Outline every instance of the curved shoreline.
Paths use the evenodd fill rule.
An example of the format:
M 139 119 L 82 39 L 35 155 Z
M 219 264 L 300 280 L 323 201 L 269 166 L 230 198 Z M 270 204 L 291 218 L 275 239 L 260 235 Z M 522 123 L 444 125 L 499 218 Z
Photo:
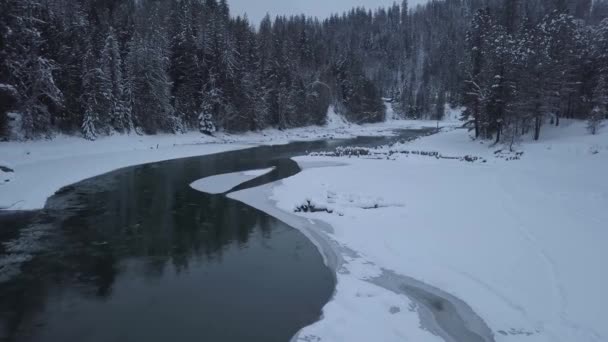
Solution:
M 285 145 L 289 143 L 331 139 L 349 139 L 361 136 L 373 136 L 377 137 L 393 135 L 394 130 L 405 129 L 419 129 L 425 127 L 435 127 L 435 122 L 409 121 L 404 120 L 359 126 L 332 127 L 316 126 L 290 129 L 285 131 L 268 130 L 240 135 L 232 135 L 225 133 L 219 133 L 214 137 L 205 136 L 198 132 L 193 132 L 177 135 L 164 134 L 155 136 L 117 135 L 90 141 L 76 137 L 61 136 L 51 141 L 5 142 L 0 143 L 0 164 L 13 170 L 9 182 L 0 181 L 0 209 L 23 210 L 34 210 L 43 209 L 47 199 L 63 187 L 122 168 L 170 160 L 200 156 L 262 146 Z
M 406 296 L 415 304 L 422 329 L 430 332 L 448 342 L 494 342 L 494 337 L 491 331 L 482 319 L 463 301 L 439 289 L 427 285 L 412 278 L 396 274 L 388 270 L 381 269 L 381 273 L 376 277 L 367 279 L 357 279 L 397 294 L 401 294 Z M 349 262 L 344 258 L 349 259 L 357 252 L 340 245 L 329 236 L 333 233 L 333 228 L 325 222 L 307 219 L 282 210 L 277 207 L 275 202 L 270 199 L 271 189 L 281 181 L 255 184 L 262 176 L 230 190 L 227 196 L 276 218 L 302 233 L 317 249 L 337 282 L 340 274 L 344 273 L 344 266 Z M 301 164 L 301 168 L 314 168 L 341 165 L 340 163 L 327 164 L 317 163 Z M 337 286 L 331 299 L 326 305 L 332 303 L 337 296 Z M 293 337 L 292 341 L 298 340 L 305 327 Z M 259 184 L 259 187 L 248 188 Z
M 482 318 L 476 314 L 470 306 L 455 296 L 410 277 L 399 275 L 389 270 L 382 269 L 382 273 L 377 277 L 363 280 L 369 283 L 394 293 L 404 295 L 416 304 L 422 330 L 426 330 L 448 342 L 494 342 L 494 335 Z M 286 212 L 278 208 L 275 201 L 271 200 L 270 196 L 274 187 L 280 184 L 280 181 L 257 187 L 229 193 L 228 197 L 239 201 L 266 213 L 282 221 L 305 235 L 318 249 L 326 265 L 331 269 L 337 280 L 338 274 L 345 264 L 344 256 L 355 255 L 358 253 L 338 244 L 327 235 L 333 233 L 333 228 L 328 224 L 322 221 L 309 219 Z M 301 331 L 293 337 L 292 341 L 299 341 Z M 337 293 L 337 289 L 329 303 L 335 301 Z

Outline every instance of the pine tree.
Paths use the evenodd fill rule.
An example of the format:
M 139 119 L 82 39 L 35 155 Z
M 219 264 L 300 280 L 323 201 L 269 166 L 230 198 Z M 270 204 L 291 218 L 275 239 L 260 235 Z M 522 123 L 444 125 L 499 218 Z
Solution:
M 513 141 L 532 130 L 538 140 L 544 123 L 565 118 L 587 119 L 596 106 L 593 101 L 598 76 L 608 70 L 608 0 L 503 0 L 431 1 L 409 12 L 407 2 L 371 11 L 359 7 L 322 21 L 304 16 L 265 18 L 256 31 L 245 18 L 231 17 L 227 0 L 81 1 L 57 0 L 0 0 L 0 139 L 15 138 L 10 131 L 16 127 L 27 138 L 37 138 L 58 131 L 70 134 L 80 131 L 90 138 L 115 132 L 128 132 L 137 124 L 140 133 L 175 132 L 199 128 L 205 119 L 219 128 L 231 131 L 257 130 L 270 126 L 281 128 L 323 123 L 330 103 L 350 120 L 367 123 L 383 119 L 382 97 L 394 97 L 395 108 L 407 116 L 427 119 L 436 117 L 444 103 L 466 105 L 466 123 L 479 137 Z
M 44 136 L 50 136 L 52 132 L 52 113 L 63 108 L 63 94 L 56 84 L 53 73 L 56 69 L 56 63 L 48 57 L 44 48 L 46 42 L 45 38 L 41 33 L 46 23 L 40 18 L 47 15 L 44 9 L 39 7 L 34 1 L 26 0 L 2 0 L 2 19 L 4 26 L 1 33 L 2 41 L 3 59 L 0 71 L 0 82 L 2 86 L 2 96 L 8 97 L 10 103 L 15 103 L 15 105 L 3 105 L 17 111 L 21 118 L 23 136 L 28 139 Z M 0 122 L 6 131 L 6 108 L 0 115 Z
M 550 59 L 546 70 L 548 78 L 547 83 L 547 92 L 546 103 L 551 113 L 555 118 L 555 124 L 559 125 L 560 119 L 565 112 L 569 112 L 571 108 L 566 108 L 565 102 L 572 97 L 576 90 L 577 78 L 577 57 L 575 54 L 575 42 L 580 39 L 577 35 L 577 25 L 573 16 L 558 11 L 546 16 L 541 25 L 541 29 L 547 40 L 547 54 Z M 567 8 L 563 11 L 567 12 Z
M 99 134 L 104 135 L 109 133 L 110 112 L 112 103 L 111 86 L 111 81 L 104 72 L 101 67 L 100 59 L 97 57 L 92 43 L 90 43 L 84 57 L 84 66 L 82 75 L 83 79 L 83 96 L 82 101 L 84 105 L 84 110 L 81 129 L 84 137 L 90 140 L 95 140 Z
M 200 92 L 202 85 L 201 81 L 202 77 L 198 54 L 194 25 L 191 14 L 193 7 L 191 1 L 186 0 L 174 3 L 175 8 L 172 15 L 173 35 L 171 42 L 171 61 L 169 69 L 169 74 L 173 83 L 172 92 L 173 102 L 177 115 L 185 122 L 188 127 L 196 127 L 196 122 L 200 105 Z
M 502 25 L 496 23 L 488 38 L 488 49 L 487 54 L 490 83 L 489 90 L 489 97 L 486 108 L 488 120 L 486 128 L 488 136 L 494 134 L 496 139 L 495 143 L 501 142 L 501 134 L 505 125 L 512 123 L 511 118 L 516 114 L 512 105 L 515 97 L 516 85 L 514 72 L 515 70 L 515 58 L 514 54 L 515 48 L 512 37 Z
M 97 132 L 96 123 L 98 122 L 97 113 L 93 111 L 93 109 L 87 106 L 83 115 L 83 119 L 82 128 L 83 137 L 88 140 L 95 140 L 98 134 Z
M 217 115 L 221 113 L 225 109 L 225 105 L 224 98 L 222 91 L 218 85 L 217 82 L 218 77 L 215 73 L 211 73 L 208 77 L 209 77 L 207 83 L 203 86 L 202 100 L 201 111 L 205 117 L 207 115 L 214 120 L 213 121 L 217 120 Z M 199 123 L 201 118 L 199 115 Z
M 88 19 L 83 8 L 83 4 L 71 2 L 67 5 L 54 8 L 55 17 L 48 19 L 55 31 L 48 39 L 54 41 L 50 49 L 53 54 L 53 58 L 56 63 L 56 69 L 53 73 L 56 85 L 64 95 L 64 104 L 61 111 L 56 111 L 53 120 L 57 129 L 65 133 L 81 132 L 82 118 L 84 111 L 83 80 L 84 60 L 87 50 L 88 43 L 91 39 L 90 28 L 94 26 Z
M 595 63 L 597 67 L 600 71 L 605 72 L 608 70 L 608 18 L 606 18 L 598 25 L 594 29 L 592 33 L 592 53 Z
M 115 130 L 119 132 L 130 132 L 133 128 L 133 124 L 131 116 L 131 110 L 125 94 L 125 80 L 122 70 L 122 59 L 119 46 L 115 34 L 114 29 L 110 26 L 101 55 L 101 67 L 104 77 L 104 88 L 102 92 L 108 95 L 109 107 L 106 109 L 108 113 L 110 126 Z
M 551 95 L 548 89 L 548 82 L 549 73 L 547 69 L 550 65 L 550 58 L 548 54 L 548 43 L 547 38 L 542 29 L 538 27 L 530 27 L 526 18 L 520 29 L 519 38 L 514 49 L 515 55 L 514 71 L 516 74 L 516 93 L 513 99 L 512 105 L 518 117 L 511 121 L 511 125 L 520 127 L 522 134 L 527 133 L 529 129 L 533 129 L 535 141 L 540 138 L 541 128 L 544 122 L 546 114 L 550 111 L 550 106 L 547 105 L 547 96 Z M 515 140 L 513 130 L 509 140 Z
M 216 129 L 211 111 L 212 106 L 204 102 L 203 102 L 200 113 L 198 118 L 199 120 L 199 131 L 204 134 L 211 135 L 216 132 Z
M 256 82 L 259 88 L 256 94 L 255 118 L 254 119 L 255 125 L 261 128 L 274 125 L 273 99 L 274 91 L 274 83 L 276 79 L 273 74 L 273 49 L 272 22 L 269 15 L 266 15 L 261 22 L 256 41 L 257 51 L 258 55 L 257 62 Z
M 322 125 L 326 124 L 328 110 L 331 104 L 331 91 L 328 85 L 320 81 L 315 81 L 308 86 L 306 90 L 306 103 L 305 108 L 306 112 L 310 113 L 310 123 L 316 125 Z
M 491 32 L 491 29 L 495 26 L 488 9 L 481 9 L 476 12 L 467 35 L 467 42 L 469 51 L 469 55 L 467 63 L 467 70 L 468 76 L 465 85 L 465 93 L 464 97 L 467 110 L 464 114 L 463 120 L 466 126 L 474 129 L 476 138 L 481 136 L 488 124 L 487 116 L 484 109 L 487 105 L 490 91 L 488 85 L 487 75 L 484 75 L 484 69 L 487 63 L 488 39 L 487 35 Z
M 167 75 L 166 54 L 163 48 L 164 44 L 156 38 L 143 36 L 136 33 L 129 47 L 130 51 L 127 62 L 130 87 L 132 111 L 138 126 L 147 134 L 154 134 L 158 132 L 180 132 L 183 126 L 170 103 L 170 90 L 171 84 Z
M 593 108 L 590 114 L 588 122 L 588 129 L 591 134 L 597 134 L 603 120 L 608 118 L 608 76 L 604 74 L 600 76 L 597 86 L 595 87 L 593 99 Z

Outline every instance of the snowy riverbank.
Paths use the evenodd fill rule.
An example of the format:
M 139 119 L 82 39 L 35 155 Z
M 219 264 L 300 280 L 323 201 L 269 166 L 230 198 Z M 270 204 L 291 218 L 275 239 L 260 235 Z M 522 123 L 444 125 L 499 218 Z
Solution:
M 214 137 L 204 136 L 197 132 L 179 135 L 160 135 L 154 136 L 120 135 L 102 138 L 95 141 L 89 141 L 81 138 L 60 136 L 54 139 L 28 142 L 0 142 L 0 166 L 9 168 L 15 172 L 0 171 L 0 208 L 9 208 L 15 210 L 42 209 L 48 197 L 64 186 L 120 168 L 152 162 L 216 153 L 264 144 L 283 144 L 291 141 L 346 138 L 361 135 L 388 135 L 393 129 L 435 126 L 435 122 L 400 121 L 369 125 L 350 125 L 333 114 L 327 127 L 309 127 L 283 131 L 273 130 L 237 135 L 219 133 Z
M 587 134 L 582 123 L 568 122 L 561 128 L 548 128 L 541 142 L 526 141 L 516 149 L 524 153 L 497 152 L 497 148 L 471 141 L 466 131 L 454 130 L 375 152 L 381 154 L 358 158 L 317 156 L 296 158 L 305 168 L 303 172 L 265 190 L 282 213 L 268 205 L 257 204 L 259 208 L 288 220 L 296 208 L 304 211 L 311 203 L 318 212 L 296 214 L 309 221 L 303 232 L 316 235 L 316 244 L 334 244 L 339 254 L 337 291 L 333 300 L 325 307 L 323 320 L 299 333 L 300 341 L 404 341 L 439 341 L 438 330 L 430 324 L 424 306 L 434 309 L 436 316 L 453 309 L 443 302 L 435 302 L 402 293 L 416 293 L 405 279 L 410 277 L 462 300 L 488 325 L 495 341 L 598 342 L 608 340 L 608 323 L 603 312 L 608 305 L 608 275 L 605 270 L 608 212 L 608 131 L 592 137 Z M 256 201 L 250 190 L 230 196 L 249 203 Z M 473 329 L 476 323 L 464 317 L 464 324 Z M 328 224 L 331 228 L 313 224 L 316 220 Z M 305 167 L 330 163 L 324 168 Z M 482 336 L 475 336 L 475 340 L 488 340 Z

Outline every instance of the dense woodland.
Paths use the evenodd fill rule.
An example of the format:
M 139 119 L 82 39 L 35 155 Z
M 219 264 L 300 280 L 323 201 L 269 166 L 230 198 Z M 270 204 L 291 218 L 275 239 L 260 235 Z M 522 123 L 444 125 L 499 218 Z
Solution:
M 197 130 L 210 135 L 217 129 L 235 132 L 324 124 L 329 105 L 354 123 L 383 121 L 385 114 L 384 98 L 391 98 L 395 108 L 403 117 L 441 119 L 446 105 L 467 107 L 462 120 L 480 138 L 514 143 L 525 133 L 541 137 L 543 124 L 559 124 L 561 118 L 586 119 L 593 134 L 608 110 L 608 0 L 431 0 L 427 5 L 408 10 L 407 2 L 371 11 L 360 7 L 322 21 L 304 16 L 266 18 L 260 23 L 250 23 L 247 18 L 231 16 L 227 0 L 0 0 L 0 139 L 32 139 L 49 137 L 56 133 L 81 134 L 88 140 L 115 133 L 149 134 Z

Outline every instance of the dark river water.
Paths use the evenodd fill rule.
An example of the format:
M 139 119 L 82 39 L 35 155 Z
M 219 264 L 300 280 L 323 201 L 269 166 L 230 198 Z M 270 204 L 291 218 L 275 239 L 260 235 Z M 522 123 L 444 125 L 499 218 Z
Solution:
M 334 291 L 335 279 L 315 247 L 301 233 L 264 213 L 221 195 L 211 195 L 192 190 L 189 184 L 203 177 L 225 173 L 276 166 L 275 171 L 244 185 L 250 187 L 289 177 L 301 171 L 291 157 L 347 145 L 370 146 L 385 144 L 419 135 L 421 131 L 401 131 L 398 137 L 362 137 L 357 139 L 294 143 L 280 146 L 259 147 L 213 155 L 155 163 L 122 169 L 66 187 L 48 200 L 45 209 L 37 212 L 5 214 L 0 216 L 0 261 L 20 256 L 8 253 L 6 246 L 18 240 L 31 255 L 20 264 L 21 271 L 0 282 L 0 341 L 102 342 L 209 341 L 288 341 L 302 328 L 318 320 L 322 309 Z

